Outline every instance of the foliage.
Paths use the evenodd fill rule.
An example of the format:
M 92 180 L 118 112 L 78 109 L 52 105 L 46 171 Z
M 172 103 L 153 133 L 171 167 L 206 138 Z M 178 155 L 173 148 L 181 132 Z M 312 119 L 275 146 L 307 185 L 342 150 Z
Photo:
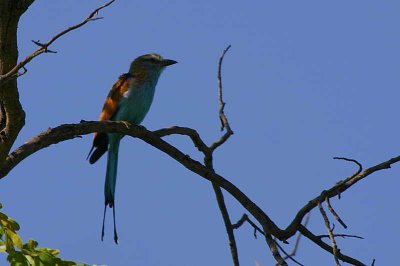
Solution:
M 30 239 L 24 245 L 21 239 L 17 232 L 20 228 L 19 224 L 4 213 L 0 212 L 0 252 L 8 254 L 7 261 L 13 266 L 45 266 L 49 265 L 60 266 L 74 266 L 72 265 L 83 266 L 87 264 L 78 264 L 74 262 L 62 260 L 59 256 L 59 250 L 46 248 L 38 248 L 38 242 Z M 0 210 L 2 207 L 1 202 L 0 204 Z

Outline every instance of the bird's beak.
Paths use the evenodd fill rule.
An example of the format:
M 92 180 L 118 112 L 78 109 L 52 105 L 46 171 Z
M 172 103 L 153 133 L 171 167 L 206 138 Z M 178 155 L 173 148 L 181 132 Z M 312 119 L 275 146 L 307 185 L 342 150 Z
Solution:
M 161 66 L 162 66 L 164 67 L 172 65 L 178 63 L 177 61 L 168 59 L 164 59 L 163 61 L 162 59 Z

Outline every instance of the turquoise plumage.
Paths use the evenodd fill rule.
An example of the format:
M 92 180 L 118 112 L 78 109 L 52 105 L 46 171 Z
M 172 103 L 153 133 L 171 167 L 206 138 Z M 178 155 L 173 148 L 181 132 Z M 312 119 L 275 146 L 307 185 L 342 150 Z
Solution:
M 120 76 L 118 80 L 112 88 L 104 104 L 99 120 L 126 121 L 132 124 L 138 125 L 142 122 L 149 110 L 152 103 L 157 83 L 160 75 L 167 66 L 177 63 L 175 60 L 163 59 L 160 55 L 154 54 L 148 54 L 136 58 L 131 64 L 129 72 Z M 115 214 L 115 192 L 117 176 L 118 158 L 118 154 L 120 141 L 123 135 L 117 134 L 95 133 L 92 148 L 89 154 L 89 162 L 93 165 L 107 150 L 108 152 L 106 176 L 104 189 L 105 203 L 103 218 L 102 235 L 101 239 L 103 240 L 104 234 L 104 223 L 107 206 L 113 209 L 114 233 L 114 241 L 118 244 L 118 237 L 116 229 Z

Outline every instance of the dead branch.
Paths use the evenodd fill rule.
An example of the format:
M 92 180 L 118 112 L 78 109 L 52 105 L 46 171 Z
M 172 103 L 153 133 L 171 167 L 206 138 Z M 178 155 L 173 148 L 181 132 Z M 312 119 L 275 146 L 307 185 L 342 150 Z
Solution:
M 219 101 L 220 107 L 219 112 L 219 116 L 221 123 L 221 131 L 225 129 L 226 129 L 226 131 L 224 135 L 218 140 L 211 145 L 210 148 L 212 151 L 214 150 L 226 142 L 227 139 L 232 135 L 233 135 L 233 131 L 231 129 L 230 125 L 226 116 L 224 112 L 224 109 L 226 104 L 223 100 L 222 79 L 221 75 L 222 71 L 222 63 L 225 56 L 225 55 L 231 47 L 231 45 L 228 45 L 224 50 L 219 60 L 218 69 L 218 81 Z
M 307 213 L 318 205 L 318 203 L 321 203 L 326 200 L 327 197 L 332 198 L 336 196 L 345 191 L 352 186 L 375 172 L 391 168 L 391 165 L 400 161 L 400 156 L 398 156 L 369 168 L 361 172 L 357 171 L 357 173 L 339 182 L 328 190 L 324 190 L 320 195 L 309 201 L 306 205 L 302 207 L 293 220 L 285 230 L 283 230 L 285 236 L 288 235 L 292 235 L 292 231 L 296 231 L 301 222 L 303 218 Z
M 97 8 L 92 12 L 91 12 L 89 16 L 81 22 L 66 29 L 57 34 L 53 37 L 46 43 L 42 43 L 39 41 L 31 41 L 40 47 L 36 51 L 29 55 L 22 61 L 6 73 L 0 76 L 0 85 L 6 82 L 10 79 L 18 77 L 22 75 L 17 72 L 22 68 L 23 68 L 31 61 L 36 57 L 44 53 L 57 53 L 54 51 L 49 50 L 49 46 L 51 45 L 61 37 L 72 31 L 77 29 L 81 27 L 89 22 L 97 20 L 102 19 L 102 17 L 95 17 L 101 10 L 107 7 L 112 4 L 116 0 L 112 0 L 107 3 Z
M 355 235 L 343 234 L 333 234 L 334 237 L 349 238 L 365 239 L 363 237 Z M 321 238 L 319 239 L 325 238 L 329 238 L 329 235 L 318 235 L 317 237 Z
M 330 203 L 330 201 L 328 197 L 326 197 L 325 201 L 328 209 L 332 214 L 337 221 L 338 221 L 346 230 L 347 226 L 339 216 L 335 210 L 333 208 Z
M 0 179 L 6 176 L 13 168 L 30 155 L 49 146 L 66 140 L 80 137 L 94 132 L 117 133 L 139 138 L 168 155 L 193 172 L 212 182 L 213 186 L 229 239 L 232 257 L 235 266 L 239 266 L 238 254 L 233 230 L 239 228 L 246 220 L 254 229 L 254 236 L 259 231 L 264 237 L 272 254 L 279 265 L 287 265 L 285 259 L 290 259 L 296 263 L 302 265 L 292 258 L 298 247 L 301 235 L 306 237 L 322 248 L 334 255 L 336 264 L 340 265 L 339 260 L 356 265 L 365 265 L 360 262 L 341 253 L 336 244 L 335 237 L 347 237 L 362 238 L 354 235 L 334 234 L 325 211 L 322 206 L 322 202 L 325 201 L 329 210 L 338 222 L 345 228 L 348 228 L 330 204 L 330 198 L 338 196 L 359 181 L 377 171 L 390 168 L 392 164 L 400 162 L 400 155 L 387 161 L 369 168 L 364 171 L 361 164 L 357 160 L 340 157 L 334 157 L 334 159 L 349 161 L 359 165 L 356 173 L 339 182 L 334 186 L 309 202 L 297 213 L 293 220 L 285 230 L 279 229 L 263 210 L 254 203 L 239 189 L 223 177 L 217 174 L 213 167 L 213 152 L 227 141 L 233 134 L 224 110 L 226 104 L 223 100 L 222 73 L 222 62 L 231 45 L 224 49 L 219 61 L 218 68 L 218 85 L 219 117 L 221 124 L 221 130 L 227 130 L 220 138 L 208 147 L 195 129 L 181 127 L 173 127 L 159 130 L 152 132 L 140 126 L 129 125 L 125 122 L 83 122 L 76 124 L 62 125 L 44 132 L 23 145 L 7 156 L 5 162 L 0 169 Z M 26 65 L 40 54 L 47 53 L 58 53 L 48 48 L 58 39 L 68 33 L 81 27 L 89 22 L 101 19 L 103 17 L 96 17 L 101 10 L 112 4 L 116 0 L 112 0 L 95 10 L 83 21 L 62 31 L 45 43 L 39 41 L 31 41 L 40 47 L 19 63 L 10 64 L 13 68 L 7 69 L 5 74 L 0 75 L 0 86 L 9 81 L 16 82 L 15 79 L 27 73 Z M 173 134 L 188 136 L 198 150 L 204 154 L 204 165 L 192 159 L 161 138 Z M 245 214 L 235 225 L 231 223 L 221 188 L 230 193 L 261 225 L 262 229 Z M 316 236 L 306 228 L 308 216 L 304 225 L 300 224 L 306 214 L 318 206 L 329 234 Z M 300 233 L 290 256 L 279 244 L 274 237 L 285 243 L 287 239 L 295 235 L 298 230 Z M 0 109 L 0 129 L 12 119 L 6 120 L 7 109 L 1 104 Z M 321 240 L 328 236 L 332 242 L 332 247 Z M 19 116 L 23 119 L 24 114 L 21 106 Z M 284 258 L 280 255 L 279 250 L 286 254 Z M 5 154 L 9 153 L 10 147 Z M 1 140 L 4 135 L 0 135 Z
M 293 260 L 295 259 L 293 258 L 296 254 L 299 246 L 302 234 L 300 233 L 299 232 L 296 238 L 295 243 L 292 250 L 289 254 L 287 253 L 285 253 L 286 257 L 285 255 L 284 260 L 290 259 Z M 307 227 L 308 224 L 310 219 L 311 213 L 307 213 L 309 214 L 305 217 L 305 220 L 303 224 L 304 227 Z M 297 261 L 294 261 L 299 264 L 301 264 Z M 278 266 L 277 264 L 276 266 Z
M 212 144 L 207 150 L 204 154 L 204 163 L 207 168 L 214 172 L 213 161 L 213 153 L 216 148 L 224 143 L 232 134 L 229 124 L 224 112 L 224 104 L 222 98 L 222 77 L 221 73 L 222 63 L 225 55 L 231 46 L 229 45 L 223 52 L 220 58 L 218 66 L 218 86 L 220 107 L 219 116 L 224 125 L 226 129 L 226 133 L 223 135 L 219 141 L 220 145 L 216 145 Z M 229 240 L 229 244 L 232 258 L 234 266 L 240 266 L 239 262 L 238 253 L 236 242 L 233 230 L 232 225 L 221 188 L 216 183 L 212 182 L 213 189 L 215 194 L 219 209 L 224 222 L 225 227 Z
M 305 236 L 324 249 L 332 253 L 331 247 L 323 242 L 319 237 L 313 234 L 300 224 L 295 227 L 287 227 L 290 229 L 280 230 L 264 211 L 253 202 L 241 191 L 229 181 L 203 165 L 199 162 L 192 159 L 159 137 L 159 135 L 147 130 L 141 126 L 127 125 L 127 123 L 106 121 L 104 122 L 83 122 L 79 124 L 66 124 L 46 131 L 42 133 L 17 149 L 8 156 L 4 165 L 0 170 L 0 178 L 6 176 L 13 168 L 30 155 L 44 148 L 57 143 L 95 132 L 114 133 L 118 133 L 138 138 L 148 143 L 154 147 L 167 154 L 174 159 L 190 170 L 208 180 L 214 182 L 233 196 L 263 227 L 263 231 L 268 232 L 282 241 L 294 235 L 295 232 L 299 231 Z M 332 197 L 336 196 L 339 190 L 343 191 L 375 172 L 390 168 L 391 165 L 400 161 L 400 156 L 399 156 L 369 168 L 363 171 L 346 182 L 336 185 L 329 190 L 324 192 L 306 205 L 301 211 L 305 208 L 312 208 L 320 202 L 324 201 L 327 196 Z M 343 261 L 357 265 L 365 265 L 360 262 L 350 257 L 342 255 L 339 250 L 338 258 Z M 175 128 L 171 128 L 169 133 L 169 129 L 163 129 L 157 132 L 162 132 L 165 136 L 174 134 Z
M 302 225 L 300 225 L 299 230 L 300 233 L 307 238 L 323 249 L 332 254 L 333 254 L 333 250 L 331 246 L 322 241 L 319 237 L 315 235 Z M 339 259 L 344 262 L 346 262 L 353 265 L 360 266 L 365 266 L 367 265 L 353 258 L 346 255 L 342 254 L 340 250 L 338 250 L 337 255 L 338 259 Z
M 318 207 L 322 216 L 324 220 L 327 231 L 332 244 L 333 253 L 335 261 L 337 266 L 340 266 L 340 263 L 338 257 L 338 250 L 336 242 L 332 231 L 333 231 L 330 226 L 330 223 L 325 211 L 324 210 L 321 204 L 321 203 L 318 202 Z

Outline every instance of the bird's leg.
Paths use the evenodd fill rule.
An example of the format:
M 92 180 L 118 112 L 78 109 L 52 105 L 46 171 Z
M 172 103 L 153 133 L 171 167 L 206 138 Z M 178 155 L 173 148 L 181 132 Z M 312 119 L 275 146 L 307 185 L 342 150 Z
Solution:
M 124 124 L 127 129 L 129 129 L 131 125 L 132 124 L 127 121 L 119 121 L 122 122 Z

